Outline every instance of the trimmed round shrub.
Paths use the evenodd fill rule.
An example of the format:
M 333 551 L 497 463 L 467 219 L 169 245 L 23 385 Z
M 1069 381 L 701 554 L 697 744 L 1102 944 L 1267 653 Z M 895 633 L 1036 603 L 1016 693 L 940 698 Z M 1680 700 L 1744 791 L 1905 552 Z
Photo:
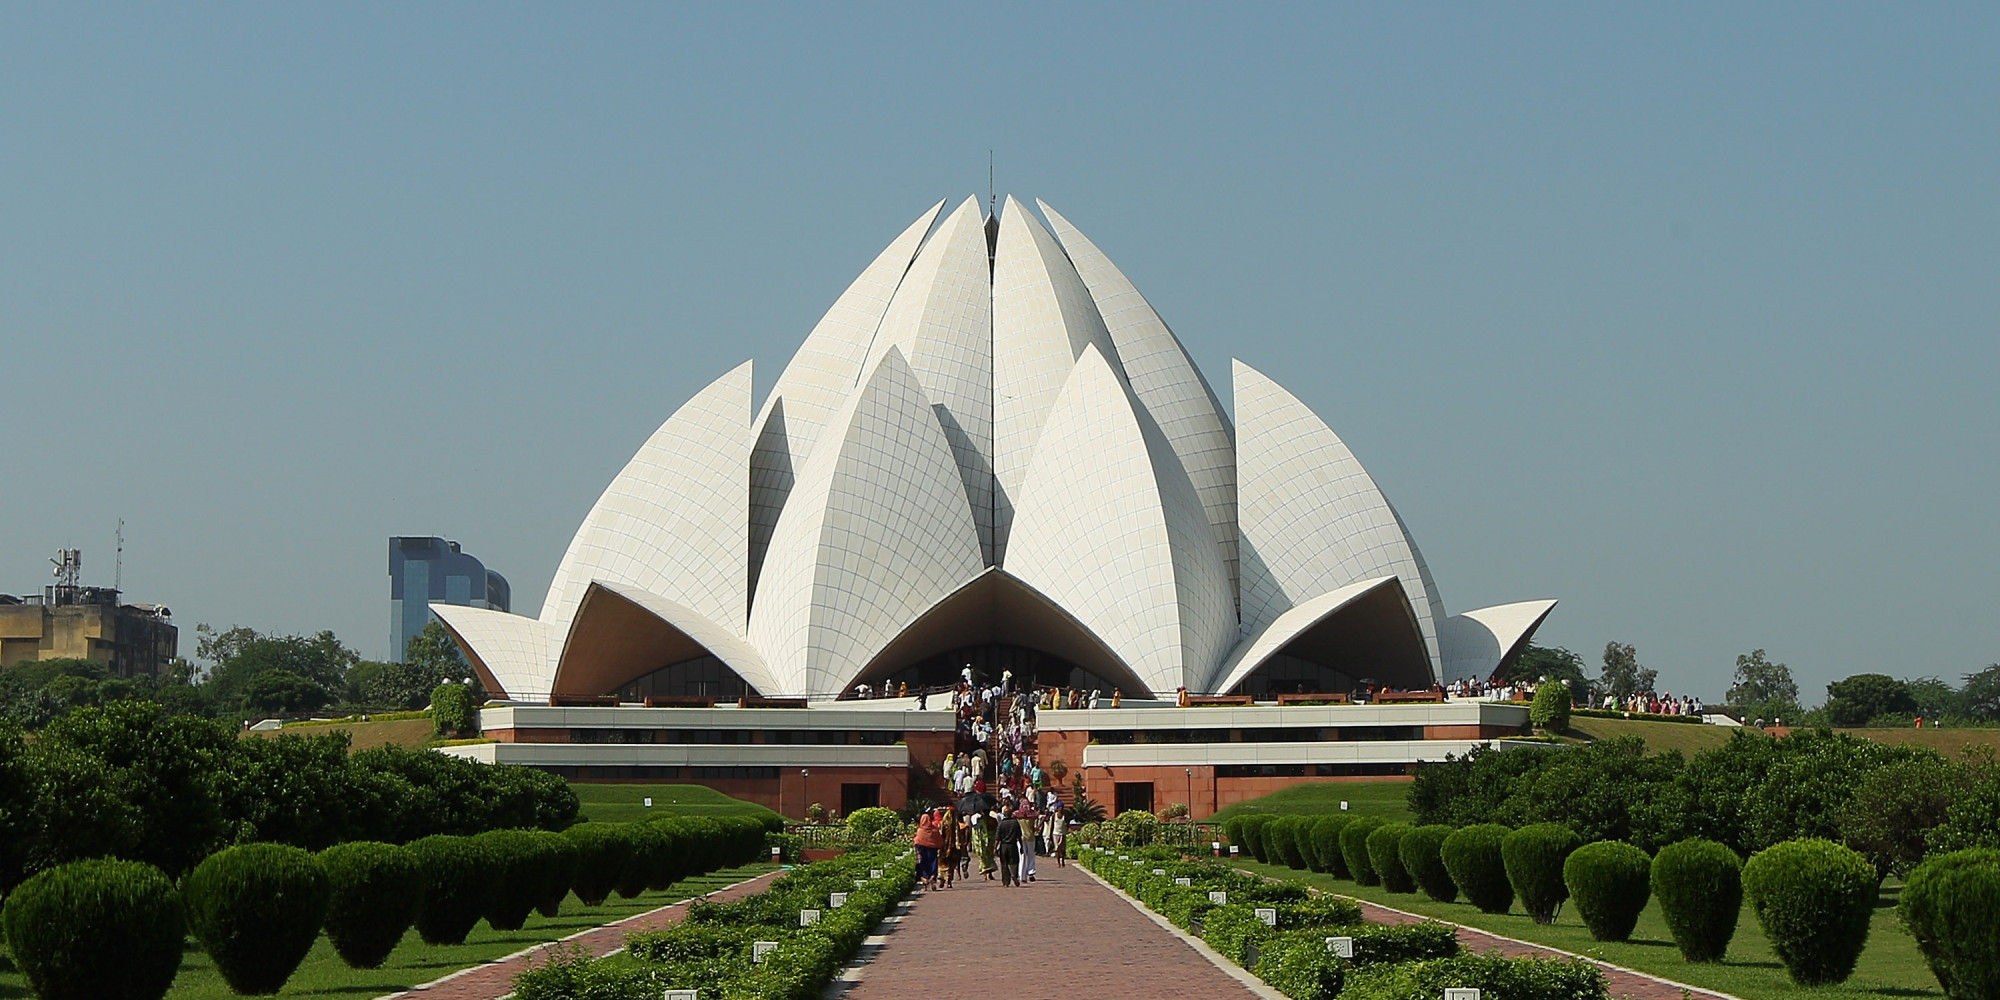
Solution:
M 1340 832 L 1352 817 L 1344 813 L 1333 813 L 1318 818 L 1311 827 L 1311 836 L 1315 853 L 1322 867 L 1318 869 L 1339 878 L 1351 878 L 1340 847 Z
M 1306 817 L 1293 815 L 1281 817 L 1266 828 L 1266 839 L 1271 843 L 1266 852 L 1273 854 L 1276 861 L 1294 869 L 1305 869 L 1307 864 L 1299 843 L 1299 829 Z
M 1404 823 L 1389 823 L 1374 830 L 1367 836 L 1366 847 L 1370 862 L 1382 886 L 1390 892 L 1411 893 L 1417 891 L 1414 882 L 1401 861 L 1400 848 L 1402 838 L 1414 827 Z
M 1561 905 L 1569 896 L 1563 877 L 1563 866 L 1569 854 L 1582 844 L 1580 838 L 1566 826 L 1556 823 L 1539 823 L 1510 832 L 1501 842 L 1501 851 L 1505 870 L 1509 881 L 1531 919 L 1538 924 L 1552 924 Z
M 2000 852 L 1992 849 L 1969 849 L 1942 855 L 1926 861 L 1912 871 L 1900 896 L 1899 913 L 1949 1000 L 1993 1000 L 2000 997 L 2000 928 Z
M 559 916 L 562 902 L 569 895 L 578 870 L 581 853 L 578 847 L 563 834 L 550 831 L 531 831 L 529 835 L 534 838 L 538 846 L 541 888 L 537 898 L 536 909 L 542 916 L 551 918 Z
M 1510 831 L 1507 827 L 1497 824 L 1479 824 L 1458 829 L 1446 838 L 1441 850 L 1444 863 L 1455 885 L 1470 903 L 1485 913 L 1508 913 L 1516 895 L 1505 870 L 1502 843 Z
M 1252 814 L 1241 817 L 1240 830 L 1243 840 L 1244 852 L 1259 862 L 1267 861 L 1262 835 L 1263 830 L 1275 817 L 1263 814 Z
M 1367 840 L 1374 831 L 1388 823 L 1379 817 L 1355 817 L 1341 831 L 1340 840 L 1343 859 L 1352 879 L 1359 885 L 1371 886 L 1380 884 L 1380 878 L 1374 867 L 1367 848 Z
M 892 810 L 881 807 L 865 807 L 848 814 L 846 822 L 849 831 L 859 839 L 874 841 L 887 840 L 900 826 L 900 817 Z
M 563 832 L 577 850 L 578 863 L 572 887 L 579 900 L 587 906 L 601 906 L 614 890 L 632 853 L 632 844 L 615 823 L 581 823 Z
M 1560 733 L 1569 727 L 1573 706 L 1571 693 L 1566 683 L 1559 681 L 1548 681 L 1538 687 L 1530 709 L 1530 721 L 1535 728 L 1552 733 Z
M 1662 848 L 1652 862 L 1650 880 L 1652 894 L 1658 901 L 1670 934 L 1685 960 L 1692 962 L 1721 962 L 1736 928 L 1743 898 L 1742 861 L 1729 847 L 1714 841 L 1691 837 Z
M 387 843 L 355 841 L 329 847 L 317 855 L 329 883 L 329 897 L 322 925 L 333 948 L 347 966 L 359 969 L 379 968 L 413 925 L 423 892 L 422 871 L 416 859 L 403 848 Z
M 100 859 L 71 863 L 40 872 L 16 887 L 6 898 L 0 919 L 12 958 L 36 996 L 45 1000 L 157 1000 L 166 993 L 181 966 L 185 923 L 182 899 L 161 870 L 139 862 Z
M 1442 859 L 1442 846 L 1453 830 L 1449 825 L 1435 824 L 1413 827 L 1404 834 L 1399 845 L 1399 854 L 1403 867 L 1417 887 L 1435 901 L 1447 903 L 1454 902 L 1458 896 L 1458 888 Z
M 650 884 L 654 867 L 661 863 L 661 855 L 671 842 L 667 833 L 658 825 L 648 822 L 624 823 L 620 832 L 629 845 L 628 857 L 614 888 L 620 897 L 631 899 L 644 892 Z M 713 853 L 717 845 L 704 843 L 704 853 Z
M 712 817 L 675 817 L 674 821 L 686 845 L 685 871 L 690 875 L 709 872 L 728 866 L 732 863 L 724 824 L 720 819 Z
M 694 871 L 689 864 L 696 832 L 677 818 L 656 819 L 648 824 L 654 834 L 650 852 L 644 858 L 648 889 L 666 890 Z M 743 864 L 743 854 L 769 856 L 763 845 L 764 835 L 761 824 L 743 817 L 727 817 L 730 864 Z
M 434 835 L 413 842 L 405 848 L 414 855 L 423 874 L 424 890 L 415 925 L 423 941 L 428 944 L 460 944 L 485 913 L 489 894 L 493 886 L 493 866 L 483 846 L 470 837 Z
M 1223 839 L 1230 845 L 1241 846 L 1243 842 L 1241 832 L 1242 816 L 1232 816 L 1222 821 L 1221 828 Z
M 1851 849 L 1824 839 L 1802 839 L 1777 844 L 1751 857 L 1742 871 L 1744 889 L 1773 950 L 1795 982 L 1809 987 L 1843 982 L 1850 975 L 1867 938 L 1869 922 L 1878 892 L 1878 875 L 1864 856 Z
M 182 880 L 181 889 L 190 932 L 202 945 L 231 989 L 239 994 L 272 995 L 282 987 L 316 941 L 325 918 L 329 895 L 328 876 L 313 855 L 299 848 L 271 843 L 254 843 L 227 848 L 209 856 Z
M 539 869 L 540 855 L 535 839 L 524 830 L 494 830 L 476 835 L 473 840 L 484 853 L 488 867 L 489 890 L 486 895 L 483 915 L 494 930 L 519 930 L 543 896 L 546 888 Z
M 1562 871 L 1564 883 L 1584 924 L 1597 941 L 1627 941 L 1650 897 L 1651 858 L 1640 848 L 1621 841 L 1599 841 L 1576 848 L 1564 862 Z

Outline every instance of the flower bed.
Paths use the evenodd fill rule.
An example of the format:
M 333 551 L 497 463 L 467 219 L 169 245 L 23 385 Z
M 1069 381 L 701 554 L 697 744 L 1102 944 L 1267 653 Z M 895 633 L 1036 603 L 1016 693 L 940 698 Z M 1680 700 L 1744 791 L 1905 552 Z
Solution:
M 1462 956 L 1454 927 L 1434 922 L 1392 926 L 1364 923 L 1359 904 L 1340 897 L 1316 895 L 1298 884 L 1271 882 L 1208 859 L 1185 859 L 1179 852 L 1161 848 L 1111 849 L 1078 845 L 1070 851 L 1080 865 L 1204 940 L 1210 946 L 1294 1000 L 1331 1000 L 1350 981 L 1379 1000 L 1400 1000 L 1410 989 L 1446 985 L 1482 986 L 1505 982 L 1509 1000 L 1606 1000 L 1607 987 L 1602 973 L 1587 962 Z M 1352 958 L 1336 957 L 1327 938 L 1350 938 Z
M 685 921 L 667 929 L 630 935 L 625 954 L 600 960 L 573 951 L 523 973 L 515 982 L 516 1000 L 569 1000 L 586 995 L 594 1000 L 655 1000 L 666 990 L 695 989 L 704 997 L 813 999 L 861 945 L 866 936 L 915 885 L 915 861 L 901 845 L 880 845 L 850 851 L 838 859 L 805 865 L 776 880 L 765 891 L 729 903 L 693 903 Z M 802 927 L 801 911 L 819 910 L 818 922 Z M 841 907 L 833 907 L 834 894 L 845 894 Z M 760 957 L 758 942 L 770 942 Z

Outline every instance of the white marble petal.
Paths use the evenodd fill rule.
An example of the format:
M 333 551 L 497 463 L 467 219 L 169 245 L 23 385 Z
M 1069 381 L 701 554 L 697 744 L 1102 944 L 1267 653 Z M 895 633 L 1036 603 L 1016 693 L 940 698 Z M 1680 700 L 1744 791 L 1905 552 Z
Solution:
M 1557 604 L 1556 600 L 1533 600 L 1473 610 L 1446 618 L 1440 631 L 1440 643 L 1444 661 L 1443 679 L 1447 682 L 1489 677 L 1503 659 L 1528 640 Z
M 898 348 L 883 355 L 864 387 L 835 420 L 844 428 L 809 459 L 773 534 L 769 559 L 759 582 L 750 636 L 770 669 L 778 693 L 836 693 L 906 626 L 984 569 L 978 536 L 953 452 L 929 399 Z
M 1007 570 L 1058 603 L 1104 640 L 1158 695 L 1184 685 L 1199 689 L 1234 640 L 1235 623 L 1227 571 L 1198 495 L 1162 434 L 1139 409 L 1105 358 L 1089 344 L 1050 409 L 1047 427 L 1021 485 Z
M 493 697 L 523 700 L 546 698 L 553 686 L 547 658 L 548 628 L 538 619 L 503 612 L 438 602 L 431 605 L 432 612 L 460 644 L 473 666 L 482 668 L 482 679 Z

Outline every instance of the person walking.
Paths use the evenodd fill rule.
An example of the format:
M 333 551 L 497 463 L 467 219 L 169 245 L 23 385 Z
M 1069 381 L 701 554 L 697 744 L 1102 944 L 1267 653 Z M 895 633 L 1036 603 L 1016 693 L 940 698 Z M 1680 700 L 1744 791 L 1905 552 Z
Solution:
M 1017 883 L 1026 883 L 1035 881 L 1036 864 L 1036 832 L 1037 814 L 1032 805 L 1025 802 L 1015 814 L 1015 819 L 1020 829 L 1020 840 L 1021 844 L 1018 864 Z
M 987 880 L 993 880 L 996 866 L 995 833 L 995 817 L 983 812 L 974 817 L 974 824 L 972 828 L 972 844 L 979 861 L 981 874 Z
M 1068 818 L 1059 799 L 1053 803 L 1046 824 L 1046 839 L 1049 852 L 1056 860 L 1059 867 L 1066 867 L 1066 843 Z
M 939 851 L 939 875 L 943 888 L 953 888 L 960 863 L 963 846 L 960 827 L 955 810 L 948 806 L 936 809 L 941 845 Z
M 1016 887 L 1020 885 L 1019 867 L 1023 840 L 1020 821 L 1012 816 L 998 819 L 994 841 L 994 852 L 998 859 L 1003 886 Z
M 918 856 L 917 875 L 919 883 L 924 888 L 935 889 L 941 887 L 938 876 L 938 866 L 939 850 L 943 842 L 939 827 L 939 818 L 935 813 L 925 812 L 920 819 L 913 840 Z

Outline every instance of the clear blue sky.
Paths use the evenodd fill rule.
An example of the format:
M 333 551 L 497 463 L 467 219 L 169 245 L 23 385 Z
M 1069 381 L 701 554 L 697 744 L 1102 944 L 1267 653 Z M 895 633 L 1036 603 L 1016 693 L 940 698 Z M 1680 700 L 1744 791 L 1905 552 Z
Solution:
M 451 536 L 513 581 L 517 610 L 533 614 L 571 533 L 603 486 L 656 425 L 710 378 L 753 356 L 761 392 L 830 301 L 885 242 L 935 199 L 985 193 L 991 147 L 1001 192 L 1046 199 L 1091 235 L 1149 295 L 1226 397 L 1231 355 L 1279 378 L 1342 434 L 1405 514 L 1453 610 L 1542 596 L 1563 599 L 1541 636 L 1596 659 L 1607 639 L 1633 642 L 1666 688 L 1720 698 L 1736 655 L 1757 646 L 1792 666 L 1810 703 L 1830 680 L 1861 671 L 1956 677 L 2000 658 L 2000 5 L 1964 4 L 1165 6 L 1008 8 L 688 5 L 16 4 L 0 5 L 0 379 L 7 432 L 0 472 L 0 592 L 39 589 L 57 546 L 83 547 L 88 583 L 110 584 L 114 521 L 127 519 L 126 591 L 174 607 L 190 654 L 195 622 L 334 632 L 371 658 L 387 655 L 386 537 L 409 532 Z

